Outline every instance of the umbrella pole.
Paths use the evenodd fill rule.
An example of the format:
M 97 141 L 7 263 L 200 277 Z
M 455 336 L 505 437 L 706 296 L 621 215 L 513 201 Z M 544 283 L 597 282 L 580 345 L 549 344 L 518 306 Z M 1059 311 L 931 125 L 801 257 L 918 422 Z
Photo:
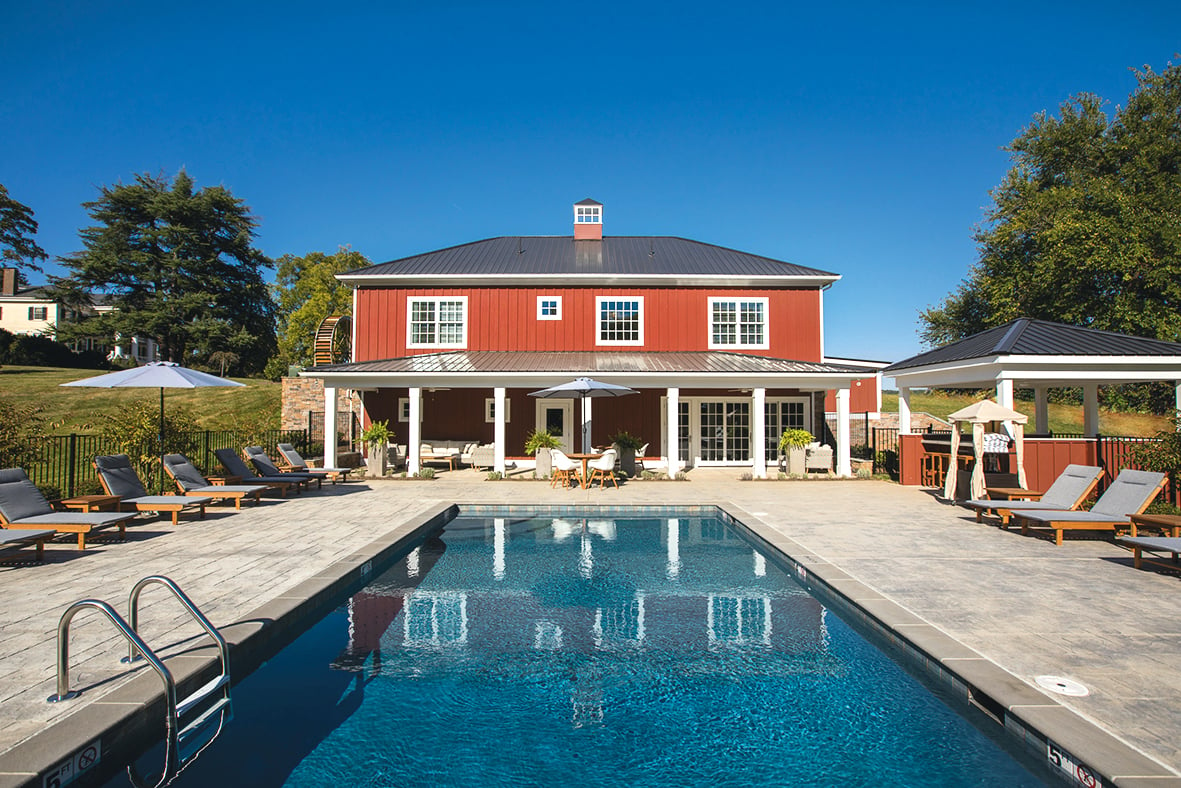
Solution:
M 160 458 L 160 462 L 158 482 L 158 490 L 161 495 L 164 489 L 164 483 L 163 479 L 164 473 L 164 466 L 163 462 L 164 454 L 164 433 L 165 429 L 164 414 L 164 388 L 160 387 L 160 414 L 158 444 Z

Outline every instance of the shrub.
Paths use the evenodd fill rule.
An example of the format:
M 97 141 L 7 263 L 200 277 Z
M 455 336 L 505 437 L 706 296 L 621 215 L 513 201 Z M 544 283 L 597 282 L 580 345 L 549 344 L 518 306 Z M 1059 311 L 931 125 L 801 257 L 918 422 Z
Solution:
M 425 467 L 420 469 L 418 473 L 414 474 L 416 478 L 425 479 L 433 479 L 435 475 L 435 469 L 429 467 Z
M 535 455 L 538 450 L 542 448 L 559 448 L 561 444 L 557 437 L 546 430 L 534 430 L 528 437 L 524 446 L 524 450 L 527 455 Z
M 1174 415 L 1177 428 L 1159 432 L 1154 436 L 1155 440 L 1148 441 L 1135 445 L 1133 452 L 1134 461 L 1146 470 L 1175 474 L 1181 470 L 1181 430 L 1181 410 Z
M 38 406 L 25 405 L 15 401 L 0 399 L 0 468 L 18 467 L 27 469 L 42 458 L 44 447 L 43 419 L 40 414 L 41 410 Z
M 492 471 L 487 473 L 486 480 L 491 481 L 496 481 L 500 480 L 504 477 L 500 472 L 496 471 Z
M 361 441 L 366 444 L 388 444 L 393 434 L 389 429 L 388 424 L 388 420 L 383 420 L 379 421 L 375 420 L 370 423 L 361 434 Z
M 814 436 L 809 431 L 801 429 L 786 429 L 779 438 L 779 447 L 780 451 L 785 451 L 794 448 L 803 448 L 815 441 Z
M 613 444 L 618 444 L 621 448 L 635 451 L 641 448 L 644 444 L 642 439 L 632 435 L 626 431 L 621 431 L 612 436 L 607 439 Z
M 94 351 L 74 352 L 66 345 L 44 336 L 16 334 L 0 329 L 0 364 L 95 369 L 103 369 L 109 367 L 103 354 Z
M 159 460 L 161 452 L 159 440 L 161 423 L 159 406 L 148 402 L 142 402 L 105 417 L 100 427 L 100 434 L 121 453 L 128 455 L 149 492 L 158 487 L 160 472 Z M 196 436 L 198 428 L 195 422 L 185 411 L 175 409 L 165 411 L 163 453 L 181 453 L 193 459 L 199 448 Z

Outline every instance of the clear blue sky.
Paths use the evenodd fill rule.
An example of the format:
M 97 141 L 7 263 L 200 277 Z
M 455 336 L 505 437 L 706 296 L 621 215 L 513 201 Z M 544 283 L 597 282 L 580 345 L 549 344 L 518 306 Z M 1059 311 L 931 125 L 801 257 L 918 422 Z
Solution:
M 916 313 L 953 290 L 977 255 L 970 235 L 1010 162 L 1002 148 L 1037 114 L 1084 90 L 1121 104 L 1136 84 L 1129 67 L 1164 68 L 1181 48 L 1181 2 L 1022 2 L 890 4 L 499 2 L 270 3 L 0 2 L 0 183 L 37 214 L 39 243 L 54 257 L 80 249 L 77 232 L 90 222 L 80 203 L 96 198 L 98 186 L 186 168 L 199 185 L 223 184 L 247 203 L 261 222 L 258 244 L 271 257 L 351 247 L 377 262 L 492 236 L 571 233 L 571 203 L 589 196 L 605 203 L 605 234 L 684 236 L 839 273 L 844 277 L 826 295 L 827 354 L 894 361 L 919 351 Z

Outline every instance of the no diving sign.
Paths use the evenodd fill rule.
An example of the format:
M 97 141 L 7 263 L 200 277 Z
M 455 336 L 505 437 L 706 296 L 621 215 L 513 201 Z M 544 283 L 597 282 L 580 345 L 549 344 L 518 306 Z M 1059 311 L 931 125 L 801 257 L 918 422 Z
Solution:
M 51 771 L 45 774 L 43 781 L 43 788 L 63 788 L 78 779 L 95 766 L 101 758 L 101 740 L 96 740 L 81 748 Z

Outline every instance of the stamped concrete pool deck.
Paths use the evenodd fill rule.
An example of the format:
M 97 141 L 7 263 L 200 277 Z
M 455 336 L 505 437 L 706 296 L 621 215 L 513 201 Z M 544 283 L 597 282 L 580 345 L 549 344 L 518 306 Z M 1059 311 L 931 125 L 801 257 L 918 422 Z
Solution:
M 738 518 L 780 536 L 789 553 L 805 562 L 821 562 L 874 600 L 895 603 L 909 613 L 908 624 L 961 643 L 1001 669 L 1020 694 L 1062 704 L 1164 768 L 1116 782 L 1128 785 L 1181 785 L 1181 576 L 1133 569 L 1130 552 L 1101 538 L 1068 538 L 1065 545 L 975 522 L 970 511 L 942 504 L 927 491 L 879 481 L 739 481 L 735 469 L 695 469 L 687 482 L 630 482 L 618 489 L 556 490 L 539 481 L 485 481 L 473 471 L 446 472 L 434 481 L 376 481 L 345 484 L 239 511 L 215 506 L 204 520 L 144 520 L 129 529 L 127 542 L 99 539 L 83 553 L 67 542 L 48 545 L 42 565 L 0 553 L 0 786 L 23 784 L 30 775 L 13 754 L 27 739 L 104 698 L 114 698 L 132 679 L 118 660 L 126 648 L 114 629 L 88 612 L 76 617 L 71 634 L 71 686 L 85 690 L 78 699 L 50 705 L 45 699 L 56 691 L 56 626 L 65 607 L 82 598 L 103 598 L 123 613 L 129 588 L 146 575 L 163 574 L 175 580 L 218 627 L 239 623 L 250 613 L 397 528 L 449 503 L 494 504 L 721 505 Z M 149 643 L 165 643 L 165 658 L 199 642 L 200 630 L 162 591 L 144 593 L 141 630 Z M 1064 676 L 1090 689 L 1086 697 L 1050 696 L 1034 684 L 1041 675 Z

